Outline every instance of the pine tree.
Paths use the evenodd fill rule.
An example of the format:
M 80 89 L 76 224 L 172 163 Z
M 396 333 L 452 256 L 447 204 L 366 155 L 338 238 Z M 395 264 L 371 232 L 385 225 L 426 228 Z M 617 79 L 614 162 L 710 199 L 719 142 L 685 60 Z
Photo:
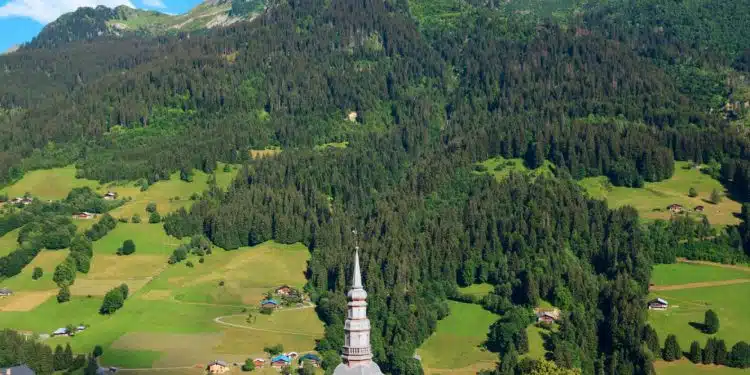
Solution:
M 726 344 L 724 340 L 716 340 L 716 354 L 714 360 L 714 364 L 723 365 L 727 364 L 728 360 L 728 355 L 729 355 Z
M 74 356 L 72 350 L 72 349 L 69 343 L 67 343 L 64 352 L 65 363 L 65 367 L 66 369 L 71 367 L 74 363 Z
M 750 367 L 750 345 L 744 341 L 740 341 L 733 346 L 730 357 L 730 366 L 738 368 L 746 368 Z
M 716 339 L 710 337 L 707 341 L 703 351 L 702 362 L 704 364 L 713 364 L 715 360 L 716 354 L 716 347 L 715 343 Z
M 659 340 L 658 335 L 654 328 L 649 325 L 645 325 L 643 332 L 643 340 L 646 344 L 646 345 L 655 357 L 661 357 L 661 353 Z
M 58 344 L 55 348 L 54 352 L 53 361 L 53 367 L 55 371 L 58 371 L 63 370 L 67 368 L 66 364 L 65 355 L 64 349 Z
M 718 315 L 712 310 L 710 309 L 705 312 L 704 321 L 704 332 L 708 334 L 713 334 L 718 332 L 720 325 Z
M 709 201 L 714 204 L 718 204 L 721 202 L 722 198 L 720 193 L 715 189 L 713 189 L 710 196 Z
M 96 357 L 92 355 L 93 356 L 89 356 L 86 367 L 84 369 L 84 375 L 96 375 L 99 367 L 97 361 Z
M 697 364 L 702 362 L 702 350 L 698 341 L 694 341 L 691 343 L 690 352 L 690 359 L 692 362 Z
M 666 361 L 672 361 L 680 359 L 682 355 L 676 336 L 671 334 L 666 337 L 663 353 L 663 359 Z

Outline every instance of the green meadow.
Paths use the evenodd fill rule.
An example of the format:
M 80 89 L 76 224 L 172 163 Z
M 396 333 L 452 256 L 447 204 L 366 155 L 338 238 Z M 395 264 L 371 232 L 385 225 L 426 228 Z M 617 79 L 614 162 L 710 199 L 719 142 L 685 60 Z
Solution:
M 668 334 L 675 334 L 684 350 L 688 349 L 692 341 L 697 340 L 703 345 L 707 338 L 714 336 L 725 340 L 729 348 L 738 341 L 750 338 L 750 326 L 747 312 L 750 306 L 750 282 L 741 284 L 725 285 L 686 289 L 654 292 L 650 297 L 660 297 L 665 299 L 671 304 L 667 311 L 649 311 L 649 321 L 663 340 Z M 694 325 L 703 323 L 705 312 L 709 309 L 713 309 L 718 315 L 720 322 L 720 328 L 717 334 L 711 335 L 703 333 Z
M 733 214 L 741 212 L 741 204 L 726 195 L 726 190 L 720 182 L 694 168 L 687 169 L 688 163 L 684 162 L 676 162 L 674 176 L 668 180 L 652 183 L 646 182 L 642 188 L 613 187 L 607 177 L 602 176 L 583 179 L 579 183 L 593 198 L 606 200 L 611 208 L 617 208 L 627 205 L 632 206 L 638 210 L 641 217 L 647 220 L 664 219 L 669 219 L 671 213 L 666 207 L 674 203 L 679 204 L 691 211 L 698 206 L 704 206 L 704 213 L 687 213 L 698 218 L 701 214 L 707 216 L 711 224 L 721 226 L 738 224 L 739 220 Z M 724 195 L 721 202 L 715 205 L 708 202 L 711 192 L 715 189 Z M 688 191 L 692 186 L 698 193 L 698 197 L 688 197 Z
M 654 363 L 657 375 L 701 375 L 705 374 L 712 375 L 734 375 L 747 374 L 748 370 L 746 369 L 740 369 L 723 366 L 695 364 L 685 359 L 673 362 L 658 361 Z
M 684 284 L 702 282 L 710 282 L 743 279 L 750 279 L 750 268 L 747 270 L 736 269 L 699 264 L 681 263 L 675 263 L 673 264 L 662 264 L 654 265 L 651 278 L 651 283 L 657 286 L 679 285 Z
M 519 158 L 507 159 L 500 157 L 494 157 L 477 164 L 474 173 L 485 173 L 494 176 L 497 180 L 501 180 L 508 176 L 511 172 L 530 173 L 531 176 L 535 177 L 543 174 L 547 176 L 553 176 L 554 166 L 551 162 L 545 161 L 543 165 L 533 170 L 528 169 L 524 164 L 524 160 Z
M 486 283 L 480 284 L 475 284 L 465 287 L 459 288 L 459 292 L 463 294 L 481 298 L 485 296 L 494 290 L 494 286 L 490 284 Z
M 184 262 L 167 265 L 167 258 L 182 241 L 166 235 L 162 224 L 147 224 L 146 204 L 154 201 L 162 215 L 191 204 L 190 195 L 203 193 L 208 187 L 209 175 L 195 170 L 192 182 L 181 181 L 175 173 L 170 180 L 157 182 L 143 192 L 136 182 L 111 183 L 104 187 L 93 181 L 75 179 L 75 168 L 68 167 L 28 173 L 22 180 L 2 190 L 12 195 L 28 192 L 41 198 L 63 199 L 73 187 L 90 186 L 99 192 L 114 191 L 127 201 L 112 213 L 115 217 L 130 217 L 137 212 L 144 220 L 139 224 L 118 222 L 117 227 L 95 243 L 91 267 L 87 274 L 79 273 L 71 288 L 72 300 L 59 305 L 56 300 L 57 287 L 52 280 L 54 269 L 67 255 L 67 250 L 43 251 L 17 276 L 0 281 L 0 286 L 14 289 L 14 295 L 0 300 L 0 327 L 42 334 L 70 324 L 88 324 L 89 328 L 73 337 L 55 337 L 45 341 L 51 345 L 70 343 L 76 353 L 86 353 L 98 344 L 105 348 L 101 364 L 129 368 L 168 367 L 191 367 L 219 358 L 240 363 L 249 356 L 263 356 L 263 347 L 281 343 L 286 349 L 300 352 L 313 350 L 317 339 L 323 336 L 323 326 L 313 308 L 280 310 L 271 316 L 258 315 L 250 324 L 247 320 L 248 311 L 255 308 L 265 292 L 283 284 L 302 288 L 306 282 L 305 273 L 310 254 L 303 244 L 284 245 L 272 242 L 231 251 L 216 248 L 200 262 L 193 254 Z M 123 307 L 110 317 L 98 314 L 104 293 L 122 283 L 129 284 L 130 296 Z M 221 188 L 229 187 L 239 168 L 231 165 L 226 173 L 222 163 L 213 177 Z M 17 235 L 16 230 L 0 238 L 0 252 L 13 251 Z M 135 241 L 136 252 L 128 256 L 117 256 L 116 251 L 128 239 Z M 80 232 L 88 229 L 96 220 L 76 220 Z M 32 280 L 31 273 L 36 266 L 43 267 L 44 275 L 40 280 Z M 228 324 L 214 321 L 223 316 Z M 173 369 L 175 374 L 183 370 Z
M 0 257 L 4 256 L 10 253 L 18 248 L 18 242 L 17 242 L 19 231 L 20 233 L 20 228 L 7 233 L 0 238 Z
M 497 359 L 497 354 L 489 352 L 481 347 L 486 339 L 490 326 L 501 317 L 484 309 L 478 305 L 449 301 L 451 315 L 438 322 L 436 330 L 422 345 L 416 352 L 421 356 L 423 366 L 427 369 L 457 369 L 479 364 L 486 364 L 485 368 L 493 368 Z

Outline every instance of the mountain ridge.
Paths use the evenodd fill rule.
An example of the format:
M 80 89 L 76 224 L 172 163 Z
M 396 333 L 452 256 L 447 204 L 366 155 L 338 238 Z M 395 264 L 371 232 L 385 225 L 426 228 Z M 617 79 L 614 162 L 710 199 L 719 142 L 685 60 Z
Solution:
M 253 18 L 265 9 L 265 0 L 206 0 L 184 14 L 172 15 L 153 10 L 137 9 L 122 5 L 114 8 L 104 6 L 90 7 L 82 7 L 63 15 L 43 28 L 39 34 L 20 48 L 53 48 L 72 42 L 90 40 L 102 37 L 121 37 L 128 34 L 154 36 L 226 26 L 241 21 Z

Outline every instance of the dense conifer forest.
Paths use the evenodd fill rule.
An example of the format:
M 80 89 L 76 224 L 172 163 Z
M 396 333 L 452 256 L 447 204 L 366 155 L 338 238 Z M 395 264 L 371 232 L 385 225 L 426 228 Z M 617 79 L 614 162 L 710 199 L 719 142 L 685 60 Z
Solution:
M 652 264 L 674 262 L 675 257 L 747 260 L 750 243 L 750 206 L 743 208 L 741 225 L 717 232 L 706 223 L 680 220 L 643 225 L 633 207 L 608 210 L 606 203 L 588 198 L 574 180 L 606 174 L 615 185 L 638 187 L 673 176 L 675 159 L 720 165 L 715 172 L 742 202 L 750 200 L 750 140 L 746 117 L 750 108 L 749 0 L 624 1 L 573 5 L 561 16 L 512 12 L 496 1 L 470 0 L 272 0 L 259 18 L 224 28 L 162 36 L 108 35 L 56 44 L 34 42 L 0 60 L 0 179 L 7 183 L 34 169 L 76 163 L 80 176 L 105 181 L 142 179 L 151 184 L 178 170 L 213 170 L 219 161 L 245 164 L 227 192 L 213 186 L 190 208 L 165 217 L 166 232 L 179 238 L 202 234 L 227 251 L 273 239 L 283 243 L 303 242 L 311 250 L 307 287 L 327 328 L 318 348 L 331 369 L 342 344 L 345 295 L 354 242 L 359 241 L 373 327 L 373 350 L 384 372 L 418 375 L 422 370 L 413 352 L 435 329 L 437 321 L 448 314 L 447 299 L 457 296 L 457 287 L 485 281 L 495 287 L 482 302 L 487 309 L 506 314 L 510 328 L 518 311 L 546 299 L 566 312 L 558 331 L 551 336 L 553 359 L 560 368 L 580 368 L 584 374 L 652 374 L 655 356 L 641 340 L 646 324 L 646 299 Z M 555 176 L 530 177 L 514 173 L 502 181 L 472 173 L 472 164 L 496 156 L 522 158 L 531 169 L 551 161 Z M 497 373 L 522 372 L 508 353 L 520 351 L 498 322 L 487 340 L 504 360 Z M 281 145 L 280 155 L 252 160 L 247 150 Z M 316 150 L 316 145 L 347 140 L 347 148 Z M 78 35 L 87 35 L 87 24 L 70 23 Z M 258 7 L 257 1 L 235 7 Z

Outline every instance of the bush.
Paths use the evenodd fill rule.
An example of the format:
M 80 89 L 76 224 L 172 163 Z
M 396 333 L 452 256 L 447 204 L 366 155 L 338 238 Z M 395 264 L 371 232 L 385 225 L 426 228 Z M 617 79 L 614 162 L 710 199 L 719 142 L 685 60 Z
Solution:
M 689 190 L 688 195 L 690 197 L 697 197 L 698 195 L 698 194 L 695 188 L 691 187 Z
M 284 346 L 281 344 L 275 344 L 277 345 L 264 347 L 263 351 L 267 353 L 272 357 L 278 355 L 284 352 Z
M 274 310 L 273 308 L 267 307 L 261 307 L 259 311 L 260 313 L 265 315 L 269 315 L 273 314 Z
M 36 267 L 33 269 L 32 278 L 33 280 L 37 280 L 41 278 L 43 275 L 43 269 L 40 267 Z
M 721 202 L 722 198 L 720 193 L 715 189 L 713 189 L 710 196 L 709 201 L 714 204 L 718 204 Z
M 157 212 L 152 212 L 149 216 L 149 223 L 153 224 L 161 222 L 161 217 L 159 213 Z
M 120 287 L 116 287 L 107 292 L 105 296 L 101 306 L 99 310 L 100 314 L 109 315 L 115 312 L 124 305 L 124 297 L 122 291 Z
M 153 202 L 151 202 L 147 204 L 146 208 L 146 212 L 151 213 L 153 213 L 157 211 L 157 207 L 155 203 Z
M 204 257 L 200 257 L 199 259 L 199 263 L 202 264 L 205 262 L 205 258 Z
M 101 357 L 103 354 L 103 349 L 101 345 L 96 345 L 94 348 L 92 353 L 94 357 Z
M 704 318 L 704 326 L 703 328 L 705 333 L 709 334 L 713 334 L 718 332 L 720 325 L 718 315 L 712 310 L 710 309 L 706 311 Z
M 124 241 L 122 247 L 117 251 L 117 255 L 129 255 L 133 254 L 136 250 L 136 246 L 132 240 L 129 239 Z
M 58 293 L 56 298 L 57 298 L 58 303 L 62 303 L 67 302 L 70 300 L 70 292 L 68 287 L 66 286 L 62 286 L 64 287 L 61 287 Z
M 252 358 L 248 358 L 241 367 L 242 371 L 249 372 L 247 371 L 252 371 L 255 369 L 255 365 Z
M 192 268 L 194 267 L 194 265 L 191 261 L 187 261 L 186 264 L 187 267 Z
M 134 223 L 141 223 L 141 216 L 138 214 L 134 214 L 131 219 L 131 222 Z

